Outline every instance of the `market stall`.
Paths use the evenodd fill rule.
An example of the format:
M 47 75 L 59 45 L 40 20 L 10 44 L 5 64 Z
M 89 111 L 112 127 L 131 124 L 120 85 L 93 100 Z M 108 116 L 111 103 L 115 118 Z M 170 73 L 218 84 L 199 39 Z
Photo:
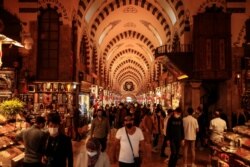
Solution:
M 237 126 L 233 128 L 233 132 L 226 132 L 224 135 L 224 140 L 218 143 L 214 143 L 213 147 L 212 145 L 211 147 L 213 151 L 212 158 L 212 166 L 217 167 L 249 167 L 250 165 L 250 128 L 249 124 L 250 122 L 249 122 L 245 124 L 247 125 L 241 126 Z

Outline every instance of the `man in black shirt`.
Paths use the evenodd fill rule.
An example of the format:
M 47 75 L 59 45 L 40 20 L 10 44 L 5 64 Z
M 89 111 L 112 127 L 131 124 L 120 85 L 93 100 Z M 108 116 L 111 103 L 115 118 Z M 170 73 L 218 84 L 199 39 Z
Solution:
M 48 130 L 50 135 L 48 139 L 45 151 L 45 155 L 42 160 L 45 165 L 46 163 L 46 167 L 73 167 L 73 155 L 71 139 L 68 136 L 64 135 L 60 126 L 60 117 L 58 114 L 54 113 L 50 113 L 48 116 Z
M 184 133 L 183 122 L 181 114 L 182 114 L 182 109 L 179 107 L 178 107 L 174 110 L 174 114 L 169 118 L 167 126 L 167 131 L 168 145 L 170 145 L 171 152 L 170 159 L 168 165 L 168 167 L 175 167 L 177 163 L 179 153 L 181 145 L 185 144 L 184 143 Z

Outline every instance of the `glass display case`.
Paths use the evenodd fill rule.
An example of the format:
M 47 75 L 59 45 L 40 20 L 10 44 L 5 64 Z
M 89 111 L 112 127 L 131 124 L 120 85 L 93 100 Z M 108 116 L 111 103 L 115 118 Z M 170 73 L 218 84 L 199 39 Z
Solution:
M 249 122 L 242 126 L 237 126 L 233 128 L 233 132 L 226 132 L 224 135 L 224 140 L 219 143 L 215 143 L 215 145 L 211 147 L 213 151 L 212 158 L 212 166 L 219 167 L 249 167 L 250 165 L 250 131 Z
M 24 146 L 21 144 L 15 142 L 15 137 L 18 129 L 17 128 L 15 123 L 7 123 L 3 125 L 0 125 L 0 166 L 18 167 L 17 166 L 22 162 L 24 155 Z

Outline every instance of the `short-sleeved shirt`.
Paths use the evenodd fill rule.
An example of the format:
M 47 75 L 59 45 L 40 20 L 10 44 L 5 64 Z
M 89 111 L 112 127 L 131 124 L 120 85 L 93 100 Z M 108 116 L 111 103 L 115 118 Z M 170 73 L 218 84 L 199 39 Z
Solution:
M 184 118 L 183 119 L 184 135 L 184 139 L 187 140 L 196 140 L 196 133 L 198 128 L 199 128 L 198 124 L 197 119 L 196 120 L 193 116 L 189 115 Z
M 221 140 L 223 137 L 223 132 L 227 129 L 226 122 L 222 119 L 218 117 L 219 118 L 215 118 L 210 121 L 210 124 L 209 129 L 211 130 L 211 134 L 210 139 L 215 142 L 221 141 Z
M 116 138 L 120 140 L 120 149 L 119 158 L 119 162 L 129 163 L 133 163 L 134 161 L 134 159 L 131 148 L 126 132 L 125 127 L 119 128 L 116 134 Z M 144 140 L 144 137 L 142 132 L 140 128 L 136 127 L 136 129 L 135 133 L 131 135 L 129 133 L 128 135 L 129 137 L 133 148 L 134 156 L 137 157 L 139 156 L 139 147 L 140 141 Z

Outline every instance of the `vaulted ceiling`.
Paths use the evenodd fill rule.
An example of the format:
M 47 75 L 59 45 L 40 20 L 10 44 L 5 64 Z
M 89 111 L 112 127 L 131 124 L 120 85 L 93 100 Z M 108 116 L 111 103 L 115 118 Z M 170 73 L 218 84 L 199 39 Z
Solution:
M 96 48 L 101 64 L 99 67 L 104 67 L 101 70 L 102 76 L 108 85 L 122 94 L 131 93 L 136 95 L 150 83 L 154 80 L 154 71 L 155 67 L 154 50 L 159 46 L 171 43 L 171 39 L 177 30 L 180 35 L 183 31 L 184 15 L 184 8 L 181 0 L 100 0 L 80 1 L 78 11 L 78 22 L 82 27 L 82 29 L 86 30 L 91 41 Z M 127 84 L 129 85 L 129 91 L 123 86 Z

